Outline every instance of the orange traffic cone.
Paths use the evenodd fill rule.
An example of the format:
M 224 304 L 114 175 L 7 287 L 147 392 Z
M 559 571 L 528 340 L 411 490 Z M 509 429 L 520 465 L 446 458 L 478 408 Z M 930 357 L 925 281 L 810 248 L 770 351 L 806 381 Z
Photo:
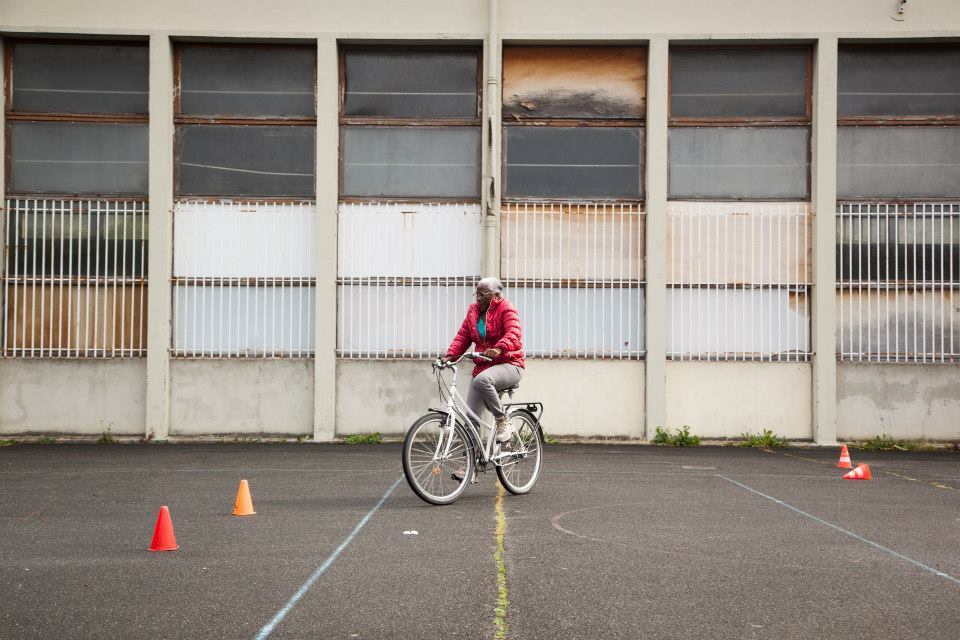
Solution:
M 846 445 L 842 445 L 839 461 L 837 465 L 838 468 L 844 468 L 849 469 L 853 468 L 848 449 Z
M 255 514 L 249 489 L 248 480 L 242 479 L 237 493 L 233 515 L 242 516 Z
M 171 517 L 167 506 L 161 506 L 158 516 L 152 541 L 149 550 L 152 551 L 166 551 L 175 550 L 179 548 L 176 542 Z
M 872 480 L 872 475 L 868 464 L 861 464 L 854 469 L 844 475 L 843 478 L 847 480 Z

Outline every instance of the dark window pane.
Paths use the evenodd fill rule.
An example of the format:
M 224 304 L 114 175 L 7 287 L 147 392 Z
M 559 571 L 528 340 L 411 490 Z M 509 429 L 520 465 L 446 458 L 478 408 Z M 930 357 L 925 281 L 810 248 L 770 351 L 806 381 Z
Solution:
M 10 190 L 17 193 L 146 194 L 148 189 L 148 128 L 146 124 L 117 124 L 15 121 L 11 123 L 12 175 Z
M 805 116 L 807 112 L 808 51 L 804 49 L 760 49 L 756 50 L 678 49 L 671 52 L 670 68 L 670 115 L 676 117 L 768 117 Z
M 479 198 L 479 130 L 475 128 L 445 128 L 348 127 L 344 129 L 343 159 L 343 196 L 450 197 Z
M 838 216 L 837 278 L 844 282 L 892 282 L 897 281 L 960 282 L 960 218 L 955 214 L 935 214 L 931 216 L 911 215 L 864 215 Z
M 840 127 L 838 131 L 838 178 L 837 190 L 839 197 L 862 198 L 960 197 L 960 128 L 948 127 Z
M 509 121 L 515 116 L 538 118 L 641 118 L 645 111 L 646 85 L 646 49 L 641 47 L 513 46 L 504 48 L 503 73 L 503 117 Z
M 184 125 L 179 128 L 178 195 L 189 195 L 275 197 L 315 197 L 315 128 L 299 126 L 239 126 L 217 125 Z
M 146 277 L 148 220 L 144 205 L 120 202 L 104 202 L 77 203 L 41 199 L 25 201 L 20 199 L 15 211 L 7 216 L 7 274 L 14 275 L 63 277 L 95 276 Z
M 925 47 L 885 45 L 881 46 L 848 46 L 840 48 L 838 78 L 838 112 L 840 116 L 899 116 L 960 115 L 960 47 L 954 46 Z
M 148 113 L 148 77 L 149 71 L 148 48 L 144 46 L 112 46 L 69 44 L 22 44 L 13 45 L 12 107 L 15 111 L 90 113 Z
M 791 198 L 802 199 L 808 196 L 809 129 L 805 127 L 755 128 L 715 127 L 711 128 L 672 128 L 669 133 L 669 196 L 679 198 Z
M 421 117 L 477 117 L 477 54 L 469 51 L 348 51 L 345 55 L 345 114 L 349 116 Z
M 188 46 L 181 49 L 181 80 L 180 113 L 189 115 L 304 116 L 313 116 L 315 112 L 314 87 L 314 73 L 316 54 L 314 50 L 254 47 L 196 47 Z
M 638 198 L 642 196 L 642 129 L 619 127 L 570 128 L 564 127 L 506 127 L 506 157 L 505 196 L 524 196 L 588 198 Z

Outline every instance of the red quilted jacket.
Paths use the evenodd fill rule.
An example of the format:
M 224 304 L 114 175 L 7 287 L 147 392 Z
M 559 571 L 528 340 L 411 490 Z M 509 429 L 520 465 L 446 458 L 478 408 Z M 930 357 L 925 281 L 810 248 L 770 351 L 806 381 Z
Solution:
M 476 351 L 481 352 L 490 348 L 498 348 L 503 352 L 491 362 L 477 362 L 472 374 L 475 377 L 484 370 L 494 365 L 508 363 L 524 368 L 525 364 L 523 354 L 521 325 L 516 308 L 507 300 L 502 298 L 495 298 L 491 300 L 486 319 L 486 341 L 480 338 L 477 326 L 480 313 L 479 305 L 475 302 L 470 305 L 466 317 L 447 351 L 446 356 L 456 359 L 468 350 L 471 344 L 477 344 Z

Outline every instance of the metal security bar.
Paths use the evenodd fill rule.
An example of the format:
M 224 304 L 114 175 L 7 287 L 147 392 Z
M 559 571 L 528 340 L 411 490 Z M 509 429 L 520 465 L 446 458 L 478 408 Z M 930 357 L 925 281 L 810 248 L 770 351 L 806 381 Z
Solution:
M 640 359 L 645 355 L 644 327 L 645 239 L 645 216 L 637 204 L 615 203 L 591 204 L 581 203 L 519 203 L 503 205 L 501 234 L 501 270 L 508 297 L 517 305 L 524 327 L 526 356 L 547 358 Z
M 461 323 L 480 275 L 481 212 L 478 204 L 356 202 L 340 204 L 338 215 L 338 320 L 337 355 L 344 358 L 363 359 L 433 358 L 444 351 Z
M 799 362 L 809 360 L 811 214 L 808 203 L 670 202 L 668 211 L 667 357 L 682 361 L 762 361 Z
M 837 350 L 839 360 L 845 362 L 960 363 L 960 210 L 960 203 L 928 202 L 921 203 L 838 203 L 837 234 L 837 303 L 838 311 Z
M 15 198 L 6 200 L 4 249 L 2 352 L 5 357 L 107 358 L 140 357 L 146 353 L 146 325 L 147 206 L 145 202 L 130 200 L 75 200 Z
M 178 202 L 174 211 L 173 317 L 173 356 L 194 358 L 304 358 L 312 356 L 314 351 L 315 285 L 315 228 L 316 208 L 313 202 L 275 203 L 194 202 Z

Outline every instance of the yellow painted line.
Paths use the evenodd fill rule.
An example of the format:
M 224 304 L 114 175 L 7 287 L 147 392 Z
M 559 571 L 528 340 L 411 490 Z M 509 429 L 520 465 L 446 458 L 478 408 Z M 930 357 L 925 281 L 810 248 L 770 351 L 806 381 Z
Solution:
M 960 490 L 956 487 L 933 481 L 928 481 L 915 478 L 895 472 L 883 469 L 875 470 L 880 473 L 884 473 L 892 475 L 901 479 L 924 484 L 941 489 L 956 491 Z M 783 452 L 782 455 L 793 458 L 821 464 L 827 464 L 833 466 L 831 462 L 804 457 Z
M 497 570 L 497 602 L 494 612 L 494 640 L 505 640 L 507 628 L 506 620 L 508 605 L 507 571 L 504 557 L 505 551 L 506 520 L 503 505 L 505 495 L 503 486 L 498 483 L 498 491 L 495 506 L 496 530 L 496 544 L 494 558 Z

